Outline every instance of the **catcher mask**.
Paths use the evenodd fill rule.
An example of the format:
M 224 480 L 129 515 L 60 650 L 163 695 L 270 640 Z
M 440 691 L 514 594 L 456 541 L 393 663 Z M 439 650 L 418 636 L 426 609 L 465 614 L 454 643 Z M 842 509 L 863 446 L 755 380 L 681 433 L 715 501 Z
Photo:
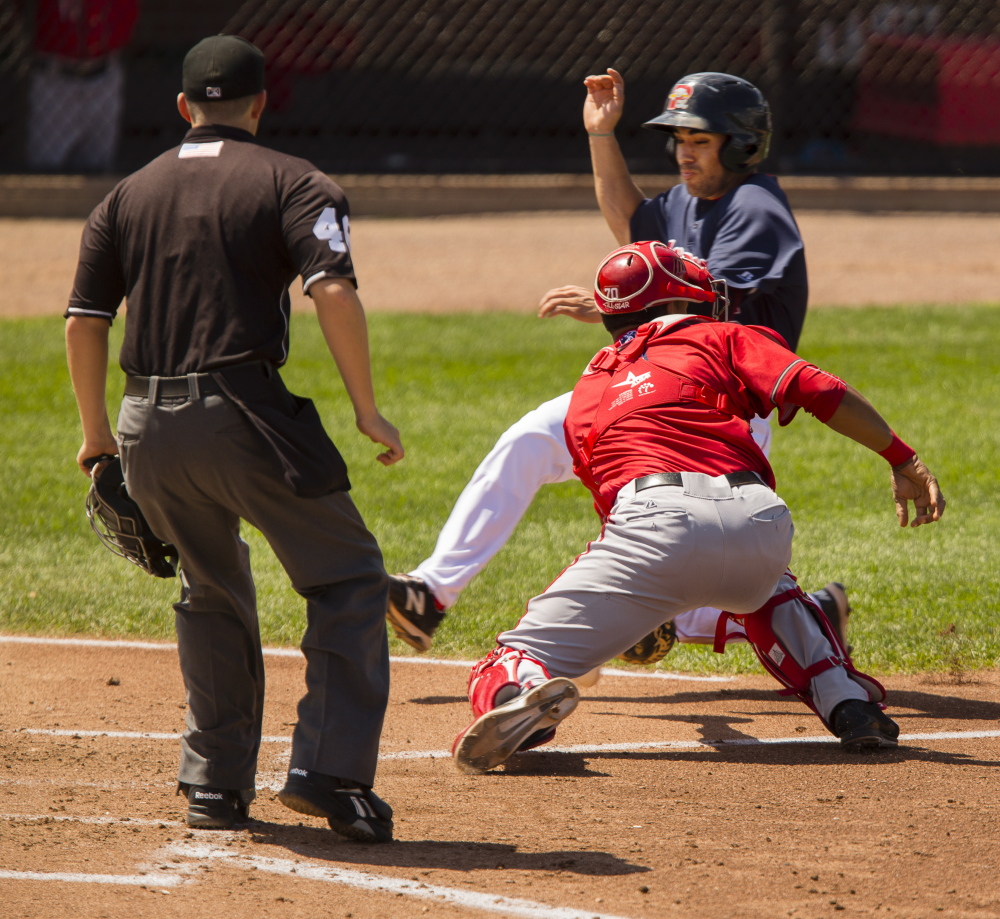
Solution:
M 600 265 L 595 282 L 595 301 L 600 312 L 609 315 L 637 312 L 672 301 L 684 301 L 705 306 L 691 310 L 698 313 L 706 312 L 716 319 L 727 319 L 729 302 L 726 281 L 712 277 L 702 262 L 687 253 L 678 251 L 658 241 L 644 241 L 630 244 L 613 251 Z
M 135 501 L 129 496 L 124 481 L 120 458 L 103 455 L 84 462 L 92 468 L 92 483 L 86 499 L 86 512 L 92 528 L 99 538 L 110 551 L 128 560 L 153 576 L 163 578 L 176 576 L 178 554 L 173 545 L 165 543 L 154 535 Z

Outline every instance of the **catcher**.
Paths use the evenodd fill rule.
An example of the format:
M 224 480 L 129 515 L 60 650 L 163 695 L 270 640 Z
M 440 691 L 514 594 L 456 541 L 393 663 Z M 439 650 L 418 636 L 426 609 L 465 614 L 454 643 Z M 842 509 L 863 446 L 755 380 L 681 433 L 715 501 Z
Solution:
M 726 282 L 715 280 L 701 262 L 658 242 L 639 242 L 614 251 L 599 268 L 594 298 L 615 344 L 598 352 L 574 389 L 564 428 L 576 473 L 592 492 L 603 522 L 601 533 L 543 594 L 531 600 L 518 626 L 497 636 L 498 647 L 472 669 L 468 693 L 476 720 L 456 739 L 452 754 L 459 769 L 470 774 L 492 769 L 514 753 L 552 740 L 556 725 L 574 710 L 580 693 L 571 680 L 626 649 L 663 620 L 700 606 L 721 608 L 723 619 L 739 619 L 763 666 L 816 713 L 849 753 L 896 746 L 899 728 L 880 708 L 886 692 L 876 680 L 856 670 L 835 630 L 789 572 L 793 528 L 788 508 L 775 492 L 772 468 L 749 432 L 748 419 L 777 411 L 781 424 L 790 423 L 800 406 L 836 431 L 880 454 L 892 466 L 892 489 L 900 525 L 908 523 L 910 500 L 917 509 L 913 527 L 939 520 L 946 506 L 935 478 L 860 393 L 791 352 L 768 328 L 727 323 Z

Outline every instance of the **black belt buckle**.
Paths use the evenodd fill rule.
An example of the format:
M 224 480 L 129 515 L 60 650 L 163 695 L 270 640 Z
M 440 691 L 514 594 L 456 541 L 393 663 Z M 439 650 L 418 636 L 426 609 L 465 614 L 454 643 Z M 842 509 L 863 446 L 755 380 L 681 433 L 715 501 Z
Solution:
M 157 399 L 190 397 L 191 392 L 187 375 L 178 377 L 159 377 L 156 386 Z M 148 397 L 150 389 L 150 377 L 127 375 L 124 395 L 139 397 Z M 209 373 L 196 374 L 199 396 L 220 393 L 221 389 Z
M 638 492 L 652 487 L 665 486 L 683 486 L 683 481 L 681 473 L 675 472 L 667 472 L 643 476 L 636 480 L 635 491 Z
M 726 474 L 726 478 L 731 487 L 736 487 L 746 485 L 753 485 L 762 484 L 762 481 L 758 475 L 751 471 L 745 470 Z
M 666 472 L 643 476 L 636 480 L 635 491 L 638 492 L 652 487 L 665 486 L 683 486 L 683 478 L 680 472 Z M 762 484 L 761 478 L 755 473 L 748 470 L 725 474 L 725 478 L 731 487 L 736 487 L 745 485 Z

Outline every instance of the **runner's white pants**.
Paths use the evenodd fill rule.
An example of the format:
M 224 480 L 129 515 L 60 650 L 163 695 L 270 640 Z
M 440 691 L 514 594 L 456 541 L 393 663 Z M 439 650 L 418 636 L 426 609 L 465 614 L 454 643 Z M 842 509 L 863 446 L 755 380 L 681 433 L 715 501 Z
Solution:
M 505 544 L 542 485 L 573 480 L 572 462 L 565 440 L 563 426 L 572 394 L 567 392 L 529 412 L 503 433 L 489 454 L 485 457 L 460 495 L 439 535 L 433 554 L 410 573 L 425 582 L 443 607 L 452 606 L 464 588 Z M 675 624 L 679 641 L 693 643 L 713 643 L 719 612 L 716 608 L 697 608 L 676 616 Z M 769 454 L 771 431 L 767 419 L 755 418 L 750 422 L 753 437 L 765 454 Z M 743 634 L 742 628 L 730 620 L 726 630 L 738 641 Z
M 733 487 L 724 478 L 684 471 L 683 486 L 655 486 L 636 493 L 633 481 L 623 487 L 600 536 L 540 595 L 529 601 L 525 615 L 514 628 L 497 636 L 498 645 L 522 651 L 546 667 L 551 676 L 577 678 L 628 649 L 665 621 L 698 607 L 717 607 L 737 613 L 756 613 L 771 596 L 795 587 L 787 573 L 794 527 L 786 504 L 764 483 Z M 802 599 L 782 603 L 770 620 L 774 634 L 803 670 L 837 653 Z M 839 666 L 820 672 L 809 684 L 814 704 L 827 722 L 837 704 L 848 699 L 869 700 L 867 692 Z

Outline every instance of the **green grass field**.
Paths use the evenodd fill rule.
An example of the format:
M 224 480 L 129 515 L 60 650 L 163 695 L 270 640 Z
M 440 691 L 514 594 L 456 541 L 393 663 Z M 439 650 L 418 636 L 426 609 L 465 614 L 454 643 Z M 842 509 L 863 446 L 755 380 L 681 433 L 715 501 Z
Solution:
M 886 463 L 803 414 L 788 428 L 776 430 L 772 459 L 781 492 L 792 508 L 797 527 L 793 568 L 807 590 L 834 578 L 847 583 L 855 610 L 851 634 L 858 665 L 880 671 L 961 670 L 998 665 L 1000 653 L 996 483 L 1000 461 L 1000 405 L 993 396 L 1000 367 L 1000 311 L 991 306 L 961 308 L 827 309 L 810 314 L 800 352 L 863 390 L 938 476 L 950 505 L 941 524 L 903 532 L 894 521 Z M 355 500 L 383 547 L 389 571 L 405 570 L 427 556 L 456 496 L 498 435 L 524 412 L 571 387 L 587 359 L 606 339 L 600 327 L 514 315 L 429 316 L 374 314 L 370 319 L 378 391 L 383 411 L 400 429 L 408 452 L 405 461 L 387 470 L 374 461 L 377 449 L 360 435 L 313 316 L 294 317 L 291 361 L 284 374 L 291 390 L 313 397 L 350 466 Z M 82 507 L 88 481 L 74 467 L 80 429 L 65 367 L 61 319 L 0 321 L 0 632 L 172 639 L 172 609 L 178 582 L 153 579 L 104 550 L 90 531 Z M 599 529 L 583 486 L 571 483 L 545 487 L 508 545 L 469 587 L 439 633 L 435 654 L 476 658 L 491 646 L 494 634 L 517 620 L 528 597 L 542 589 Z M 303 629 L 304 609 L 260 534 L 249 529 L 265 642 L 295 645 Z M 662 662 L 666 670 L 735 671 L 758 667 L 745 646 L 715 656 L 708 649 L 683 647 Z M 116 404 L 124 379 L 116 368 L 111 374 L 110 402 Z M 394 640 L 394 653 L 409 652 Z

